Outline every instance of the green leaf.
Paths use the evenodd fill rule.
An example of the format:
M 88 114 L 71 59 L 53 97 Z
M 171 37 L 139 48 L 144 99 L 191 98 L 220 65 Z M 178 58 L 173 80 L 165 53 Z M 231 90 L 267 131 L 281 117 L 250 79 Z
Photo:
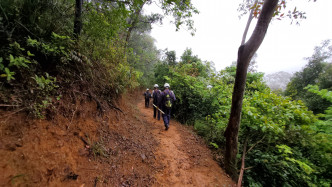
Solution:
M 27 51 L 27 55 L 30 56 L 36 56 L 33 54 L 29 51 Z
M 7 81 L 14 80 L 16 79 L 12 76 L 15 75 L 15 72 L 11 72 L 8 68 L 5 68 L 5 72 L 6 74 L 2 74 L 2 76 L 5 75 L 6 78 L 7 76 Z

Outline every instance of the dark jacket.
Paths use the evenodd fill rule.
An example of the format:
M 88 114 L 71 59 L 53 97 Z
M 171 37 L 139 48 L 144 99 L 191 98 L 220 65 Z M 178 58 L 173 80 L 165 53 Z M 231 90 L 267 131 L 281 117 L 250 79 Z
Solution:
M 161 94 L 162 94 L 160 90 L 153 90 L 152 95 L 153 100 L 153 104 L 154 104 L 159 107 L 160 105 L 161 98 Z
M 150 92 L 148 91 L 147 90 L 144 94 L 146 100 L 148 100 L 151 96 Z

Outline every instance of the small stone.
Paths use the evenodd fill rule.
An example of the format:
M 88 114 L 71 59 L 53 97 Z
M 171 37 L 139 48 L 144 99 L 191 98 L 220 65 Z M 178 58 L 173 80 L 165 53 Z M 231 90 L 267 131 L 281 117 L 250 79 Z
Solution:
M 64 146 L 64 142 L 61 140 L 59 140 L 57 146 L 59 147 L 63 147 Z
M 22 147 L 23 145 L 23 141 L 20 137 L 15 144 L 17 147 Z
M 143 161 L 147 158 L 146 157 L 145 154 L 141 154 L 141 157 Z

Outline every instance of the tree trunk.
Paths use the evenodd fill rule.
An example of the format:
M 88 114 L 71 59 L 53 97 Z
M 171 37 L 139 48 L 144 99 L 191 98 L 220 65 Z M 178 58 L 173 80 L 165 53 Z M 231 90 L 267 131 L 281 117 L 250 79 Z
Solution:
M 245 42 L 246 37 L 249 29 L 249 27 L 253 18 L 253 13 L 254 9 L 250 9 L 252 10 L 250 11 L 246 26 L 244 31 L 241 43 L 242 46 Z M 256 0 L 254 3 L 254 5 L 256 5 L 258 1 L 259 0 Z
M 137 24 L 139 20 L 139 17 L 143 8 L 144 4 L 145 6 L 146 1 L 143 1 L 141 5 L 136 9 L 131 21 L 130 25 L 131 25 L 128 30 L 126 36 L 125 42 L 125 46 L 124 49 L 126 53 L 126 49 L 131 35 L 132 31 Z
M 226 142 L 225 167 L 227 173 L 236 181 L 238 177 L 237 166 L 237 160 L 236 158 L 238 150 L 237 147 L 238 139 L 238 135 L 240 124 L 242 108 L 242 104 L 246 81 L 247 72 L 248 66 L 252 57 L 255 53 L 261 44 L 264 38 L 267 31 L 268 27 L 278 3 L 278 0 L 265 0 L 261 13 L 259 17 L 255 28 L 249 40 L 244 44 L 239 47 L 238 52 L 237 66 L 235 82 L 234 88 L 232 96 L 232 101 L 231 112 L 229 120 L 228 125 L 225 132 Z
M 74 37 L 77 39 L 81 32 L 82 28 L 82 21 L 81 17 L 82 13 L 82 8 L 83 0 L 76 0 L 75 11 L 74 29 Z

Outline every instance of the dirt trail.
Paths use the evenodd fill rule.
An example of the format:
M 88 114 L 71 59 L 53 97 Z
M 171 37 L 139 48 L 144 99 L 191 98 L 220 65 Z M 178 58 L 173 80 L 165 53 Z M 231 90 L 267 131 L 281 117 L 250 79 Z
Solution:
M 234 186 L 234 182 L 229 178 L 213 159 L 210 151 L 205 144 L 203 140 L 194 133 L 191 127 L 181 125 L 175 121 L 171 121 L 169 130 L 165 132 L 162 120 L 153 119 L 153 108 L 144 108 L 144 101 L 136 97 L 134 92 L 119 100 L 122 112 L 118 112 L 114 110 L 107 112 L 104 116 L 100 116 L 96 110 L 97 104 L 83 98 L 74 105 L 75 113 L 68 108 L 58 107 L 58 114 L 51 120 L 32 119 L 24 113 L 12 115 L 12 111 L 0 111 L 0 186 L 94 186 L 98 187 L 107 186 L 121 186 L 125 187 L 134 186 L 223 186 Z M 65 117 L 66 112 L 70 115 Z
M 159 121 L 153 118 L 153 111 L 152 107 L 148 108 L 145 108 L 144 101 L 138 103 L 138 107 L 144 118 L 150 125 L 154 126 L 152 133 L 160 143 L 155 153 L 156 159 L 156 163 L 159 163 L 158 169 L 156 173 L 156 179 L 155 186 L 234 186 L 234 182 L 232 181 L 212 158 L 210 150 L 205 146 L 203 141 L 188 128 L 171 119 L 169 131 L 165 131 L 162 119 Z

